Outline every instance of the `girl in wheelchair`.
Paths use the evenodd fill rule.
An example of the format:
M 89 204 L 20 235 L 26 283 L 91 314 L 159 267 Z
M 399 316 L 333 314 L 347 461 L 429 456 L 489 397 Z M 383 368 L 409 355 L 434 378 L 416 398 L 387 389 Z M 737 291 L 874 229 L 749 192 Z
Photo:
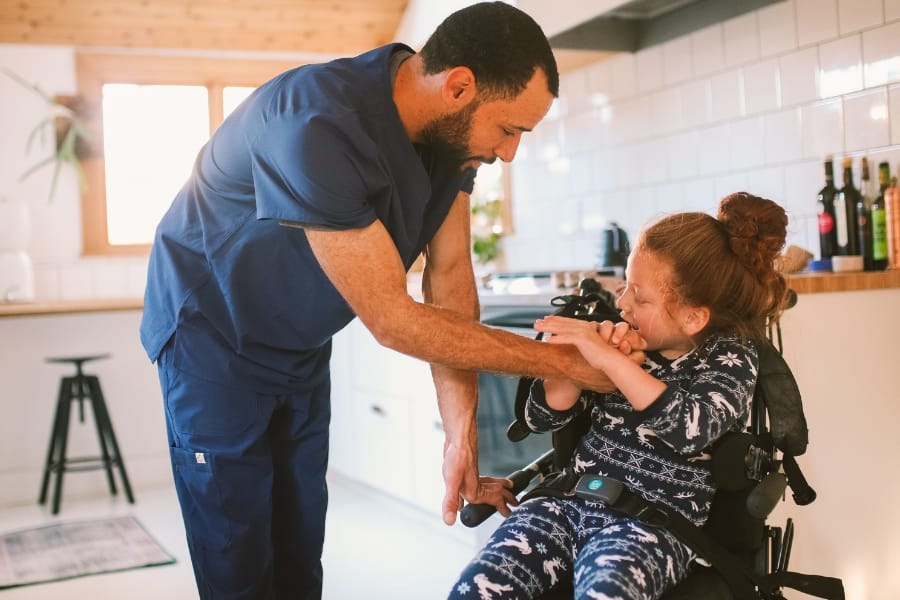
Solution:
M 624 322 L 596 322 L 553 316 L 537 321 L 535 329 L 549 335 L 549 343 L 574 344 L 593 367 L 604 370 L 619 390 L 606 395 L 579 389 L 567 380 L 535 380 L 526 404 L 524 417 L 531 431 L 557 431 L 587 410 L 591 424 L 561 476 L 547 483 L 538 495 L 530 494 L 505 520 L 455 582 L 449 598 L 536 598 L 563 579 L 573 580 L 576 599 L 658 599 L 687 575 L 695 555 L 668 531 L 617 512 L 604 503 L 573 495 L 574 484 L 585 472 L 618 479 L 643 498 L 669 507 L 700 526 L 707 518 L 714 487 L 706 449 L 722 435 L 745 427 L 757 375 L 758 357 L 754 341 L 764 340 L 763 322 L 779 318 L 787 287 L 774 262 L 785 242 L 787 218 L 784 210 L 772 201 L 744 193 L 734 193 L 721 200 L 716 219 L 703 212 L 670 215 L 643 229 L 628 260 L 625 289 L 616 303 Z M 643 364 L 635 362 L 623 340 L 626 329 L 634 329 L 648 342 Z

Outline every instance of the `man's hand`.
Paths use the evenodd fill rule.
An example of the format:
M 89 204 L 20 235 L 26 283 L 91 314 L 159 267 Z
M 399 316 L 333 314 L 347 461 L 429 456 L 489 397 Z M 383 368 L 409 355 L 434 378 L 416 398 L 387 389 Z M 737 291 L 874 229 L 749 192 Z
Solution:
M 515 497 L 511 491 L 512 484 L 509 480 L 490 477 L 479 477 L 477 466 L 477 452 L 468 444 L 453 444 L 449 440 L 445 443 L 443 467 L 443 474 L 446 492 L 442 505 L 443 518 L 446 525 L 454 525 L 458 512 L 463 509 L 464 502 L 489 504 L 495 507 L 501 515 L 506 516 L 510 513 L 509 505 L 516 505 Z

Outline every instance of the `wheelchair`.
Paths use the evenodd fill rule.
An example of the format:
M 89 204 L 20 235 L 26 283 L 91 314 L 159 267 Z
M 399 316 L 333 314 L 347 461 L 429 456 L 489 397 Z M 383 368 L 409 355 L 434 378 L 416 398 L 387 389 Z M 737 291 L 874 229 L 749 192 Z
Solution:
M 791 572 L 788 567 L 794 536 L 794 524 L 789 517 L 783 527 L 766 524 L 766 519 L 790 487 L 795 504 L 803 506 L 815 500 L 816 494 L 803 475 L 795 458 L 807 451 L 808 433 L 798 385 L 781 355 L 781 332 L 777 322 L 766 324 L 767 344 L 760 344 L 758 378 L 751 404 L 750 422 L 744 431 L 727 433 L 710 446 L 711 468 L 716 488 L 707 522 L 699 528 L 665 506 L 648 503 L 636 494 L 628 494 L 629 502 L 619 500 L 609 505 L 653 525 L 664 527 L 692 549 L 703 562 L 695 562 L 688 577 L 663 596 L 663 600 L 784 600 L 783 587 L 792 588 L 812 596 L 834 600 L 844 600 L 844 591 L 841 579 Z M 507 475 L 516 495 L 540 494 L 542 485 L 558 474 L 568 463 L 579 440 L 589 428 L 590 418 L 587 410 L 580 417 L 552 434 L 552 448 L 525 467 Z M 614 306 L 614 297 L 593 279 L 585 279 L 573 294 L 553 298 L 554 314 L 593 321 L 621 320 Z M 508 440 L 517 443 L 532 433 L 524 422 L 524 407 L 533 378 L 520 378 L 515 398 L 515 419 L 507 431 Z M 491 505 L 469 504 L 461 512 L 461 521 L 468 527 L 476 527 L 496 511 Z M 572 581 L 563 581 L 540 597 L 544 600 L 572 599 Z M 796 294 L 789 290 L 788 309 L 796 303 Z M 636 499 L 638 508 L 628 503 Z

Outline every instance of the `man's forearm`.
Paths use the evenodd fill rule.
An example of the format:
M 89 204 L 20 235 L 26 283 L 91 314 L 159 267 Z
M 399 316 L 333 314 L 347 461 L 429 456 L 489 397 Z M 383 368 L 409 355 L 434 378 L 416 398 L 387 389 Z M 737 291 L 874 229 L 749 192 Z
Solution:
M 609 380 L 601 372 L 591 368 L 574 347 L 541 343 L 515 334 L 482 326 L 472 315 L 465 315 L 450 309 L 416 302 L 407 294 L 406 275 L 392 242 L 381 223 L 376 221 L 367 228 L 337 232 L 305 231 L 306 235 L 320 264 L 330 279 L 379 343 L 402 353 L 451 368 L 521 374 L 544 378 L 569 378 L 584 388 L 606 391 L 612 390 Z
M 477 376 L 474 372 L 432 363 L 431 368 L 436 390 L 441 417 L 447 439 L 458 444 L 467 444 L 475 450 L 477 438 L 475 419 L 478 395 Z M 440 306 L 458 313 L 473 320 L 477 320 L 480 311 L 471 266 L 467 264 L 464 268 L 458 264 L 454 265 L 455 269 L 441 277 L 433 277 L 431 265 L 427 263 L 423 273 L 422 286 L 423 297 L 426 303 Z
M 605 375 L 589 366 L 574 346 L 548 344 L 498 329 L 487 327 L 468 317 L 448 309 L 416 303 L 411 300 L 393 315 L 410 323 L 409 327 L 390 327 L 383 336 L 376 335 L 381 343 L 396 350 L 445 367 L 476 371 L 486 371 L 543 378 L 567 378 L 577 382 L 580 386 L 601 391 L 611 391 L 613 387 Z
M 475 417 L 478 397 L 477 376 L 474 372 L 448 368 L 435 364 L 431 365 L 436 390 L 440 414 L 446 438 L 460 444 L 467 443 L 475 450 L 477 437 Z

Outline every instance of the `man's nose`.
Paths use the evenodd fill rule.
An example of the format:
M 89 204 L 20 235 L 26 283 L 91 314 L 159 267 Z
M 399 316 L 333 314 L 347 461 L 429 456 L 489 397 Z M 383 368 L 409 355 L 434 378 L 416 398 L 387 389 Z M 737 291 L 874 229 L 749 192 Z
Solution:
M 501 143 L 494 148 L 494 154 L 502 160 L 507 163 L 511 162 L 514 158 L 519 144 L 521 140 L 521 132 L 518 132 L 514 135 L 503 139 Z

